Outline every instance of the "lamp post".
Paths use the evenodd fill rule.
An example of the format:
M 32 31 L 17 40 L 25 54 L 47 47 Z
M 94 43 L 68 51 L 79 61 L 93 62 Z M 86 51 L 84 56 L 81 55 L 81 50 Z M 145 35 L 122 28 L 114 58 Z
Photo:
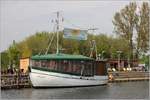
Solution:
M 118 68 L 120 72 L 120 66 L 121 68 L 120 64 L 120 60 L 122 51 L 117 51 L 118 55 Z

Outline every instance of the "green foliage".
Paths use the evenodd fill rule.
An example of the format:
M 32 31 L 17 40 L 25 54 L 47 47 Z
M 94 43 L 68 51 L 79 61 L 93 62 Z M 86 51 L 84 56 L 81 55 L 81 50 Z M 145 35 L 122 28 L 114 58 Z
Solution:
M 17 46 L 19 50 L 21 53 L 21 57 L 31 57 L 29 56 L 33 55 L 40 53 L 43 53 L 44 51 L 45 50 L 46 50 L 48 43 L 49 33 L 47 32 L 37 32 L 36 34 L 31 36 L 27 38 L 23 41 L 17 44 Z
M 1 53 L 1 67 L 2 69 L 6 69 L 7 68 L 9 63 L 9 59 L 7 51 L 5 51 Z
M 59 43 L 60 43 L 59 49 L 60 47 L 60 52 L 70 54 L 79 54 L 87 56 L 90 56 L 91 48 L 92 47 L 90 43 L 93 39 L 94 40 L 96 41 L 97 51 L 98 54 L 102 54 L 104 58 L 116 58 L 118 57 L 116 51 L 120 50 L 126 54 L 127 54 L 128 50 L 128 43 L 124 38 L 118 37 L 108 36 L 104 34 L 95 35 L 89 34 L 88 36 L 88 40 L 84 41 L 81 41 L 69 39 L 63 39 L 62 35 L 64 34 L 61 31 L 60 33 L 60 39 Z M 19 62 L 19 58 L 29 57 L 33 55 L 35 55 L 41 53 L 41 54 L 45 54 L 47 48 L 49 43 L 53 36 L 54 35 L 56 35 L 56 33 L 40 32 L 35 33 L 37 34 L 28 37 L 24 40 L 20 42 L 16 43 L 15 42 L 11 45 L 6 53 L 7 54 L 3 54 L 4 57 L 2 58 L 3 60 L 3 65 L 1 66 L 5 66 L 9 64 L 8 60 L 11 64 L 13 64 L 13 63 L 18 66 Z M 56 53 L 56 36 L 54 36 L 54 41 L 53 39 L 52 44 L 48 52 L 49 53 Z M 6 63 L 5 60 L 6 59 L 9 58 L 9 60 L 8 59 Z M 123 58 L 124 54 L 122 57 Z
M 20 52 L 17 47 L 15 41 L 13 41 L 13 44 L 9 47 L 8 51 L 9 63 L 12 68 L 13 63 L 16 67 L 19 67 L 19 62 Z
M 143 55 L 140 60 L 140 63 L 145 64 L 148 66 L 149 64 L 149 56 Z
M 142 55 L 142 56 L 139 60 L 140 62 L 138 63 L 145 64 L 145 66 L 148 70 L 150 68 L 149 64 L 150 64 L 149 60 L 150 62 L 150 56 L 148 55 Z
M 149 29 L 150 21 L 149 22 L 150 14 L 150 8 L 148 3 L 147 2 L 143 2 L 143 3 L 140 9 L 138 17 L 138 22 L 136 23 L 137 35 L 138 35 L 137 40 L 137 50 L 136 48 L 137 53 L 142 52 L 147 52 L 149 45 L 149 33 L 150 27 Z
M 116 13 L 114 17 L 113 24 L 114 24 L 116 33 L 123 37 L 129 41 L 130 57 L 134 56 L 133 55 L 133 51 L 132 53 L 134 47 L 133 44 L 133 39 L 132 41 L 134 34 L 133 36 L 133 31 L 134 31 L 137 19 L 136 13 L 137 7 L 136 3 L 131 3 L 128 5 L 124 7 L 126 8 L 124 8 L 119 12 Z
M 138 58 L 140 52 L 147 52 L 148 48 L 149 30 L 149 16 L 150 10 L 148 2 L 143 2 L 141 8 L 137 6 L 138 5 L 134 2 L 129 3 L 131 4 L 125 6 L 121 11 L 116 13 L 114 17 L 113 22 L 115 30 L 116 33 L 123 37 L 129 42 L 128 46 L 130 50 L 129 55 L 129 57 L 133 57 L 133 50 L 136 51 L 136 58 Z M 135 42 L 133 41 L 133 37 L 134 39 L 136 35 L 137 37 L 137 38 Z M 140 9 L 137 9 L 138 8 Z

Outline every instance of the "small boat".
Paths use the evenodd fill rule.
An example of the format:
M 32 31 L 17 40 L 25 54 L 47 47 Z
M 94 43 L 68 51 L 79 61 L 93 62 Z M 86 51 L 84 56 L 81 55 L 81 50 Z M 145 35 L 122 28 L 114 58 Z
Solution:
M 106 74 L 100 75 L 98 75 L 96 69 L 98 69 L 99 66 L 95 66 L 97 65 L 95 60 L 86 56 L 78 55 L 60 54 L 62 53 L 58 54 L 53 54 L 41 55 L 37 55 L 32 57 L 30 63 L 31 72 L 30 73 L 30 77 L 33 87 L 64 87 L 83 86 L 91 86 L 98 85 L 107 84 L 107 82 L 108 78 Z
M 30 66 L 29 64 L 30 72 L 29 74 L 31 82 L 34 88 L 35 87 L 73 87 L 90 86 L 94 86 L 107 84 L 108 80 L 107 71 L 104 65 L 102 68 L 100 65 L 101 61 L 98 61 L 90 57 L 85 56 L 81 55 L 74 55 L 61 53 L 59 52 L 58 41 L 57 42 L 57 52 L 54 54 L 50 54 L 36 55 L 31 57 L 30 60 Z M 57 38 L 58 36 L 58 31 L 57 33 Z

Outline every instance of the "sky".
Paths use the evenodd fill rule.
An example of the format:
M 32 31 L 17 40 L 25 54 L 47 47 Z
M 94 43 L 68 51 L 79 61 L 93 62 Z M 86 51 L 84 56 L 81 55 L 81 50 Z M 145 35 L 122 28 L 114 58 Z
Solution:
M 45 31 L 49 32 L 53 30 L 51 20 L 56 16 L 55 12 L 59 10 L 65 21 L 62 25 L 63 27 L 78 28 L 85 29 L 94 28 L 98 28 L 98 30 L 94 31 L 98 34 L 99 33 L 104 33 L 110 35 L 114 34 L 112 20 L 115 13 L 121 10 L 124 6 L 129 4 L 131 2 L 129 1 L 122 1 L 124 0 L 118 1 L 89 1 L 79 1 L 81 0 L 73 1 L 61 1 L 57 0 L 57 1 L 38 0 L 34 1 L 30 0 L 1 0 L 0 3 L 0 51 L 6 50 L 12 43 L 13 39 L 17 42 L 24 40 L 27 37 L 38 32 Z M 138 5 L 142 3 L 142 1 L 137 1 Z

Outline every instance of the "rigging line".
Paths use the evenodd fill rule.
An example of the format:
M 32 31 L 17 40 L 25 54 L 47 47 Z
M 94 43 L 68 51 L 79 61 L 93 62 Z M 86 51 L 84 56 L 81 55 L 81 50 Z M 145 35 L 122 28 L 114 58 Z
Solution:
M 42 51 L 44 51 L 44 48 L 40 50 L 40 52 L 37 54 L 40 55 L 42 53 Z M 48 43 L 50 41 L 50 37 L 48 38 Z M 52 24 L 50 25 L 51 26 Z M 51 22 L 52 23 L 52 22 Z M 54 26 L 53 27 L 54 27 Z M 47 49 L 47 48 L 46 48 Z
M 46 50 L 45 54 L 47 54 L 50 47 L 54 38 L 55 34 L 53 34 L 52 38 Z
M 50 41 L 50 37 L 49 36 L 48 43 L 50 41 L 50 44 L 48 45 L 48 48 L 46 48 L 46 51 L 45 54 L 47 54 L 50 46 L 49 45 L 51 45 L 52 40 Z M 42 53 L 42 51 L 44 51 L 44 49 L 41 49 L 40 52 L 38 53 L 39 55 Z M 52 15 L 54 17 L 55 16 L 54 13 L 56 13 L 56 12 L 52 12 L 50 15 Z M 52 30 L 55 30 L 55 27 L 56 25 L 54 25 Z M 52 18 L 51 23 L 54 23 L 52 22 L 53 20 L 56 20 Z M 54 37 L 54 35 L 53 36 L 52 38 Z M 54 34 L 55 32 L 53 33 Z M 55 23 L 56 24 L 56 23 Z
M 53 35 L 56 35 L 56 30 L 57 26 L 56 28 L 56 22 L 53 28 L 53 33 L 52 31 Z M 50 42 L 50 41 L 49 40 L 49 42 Z
M 54 31 L 55 30 L 55 26 L 54 24 L 52 30 Z M 49 44 L 51 37 L 50 39 L 50 34 L 49 36 L 48 42 Z M 54 32 L 49 32 L 52 33 Z
M 47 48 L 46 49 L 45 55 L 46 54 L 47 54 L 50 47 L 54 38 L 55 34 L 55 32 L 56 26 L 54 25 L 53 29 L 54 31 L 52 35 L 52 38 Z M 49 39 L 50 41 L 50 38 Z

